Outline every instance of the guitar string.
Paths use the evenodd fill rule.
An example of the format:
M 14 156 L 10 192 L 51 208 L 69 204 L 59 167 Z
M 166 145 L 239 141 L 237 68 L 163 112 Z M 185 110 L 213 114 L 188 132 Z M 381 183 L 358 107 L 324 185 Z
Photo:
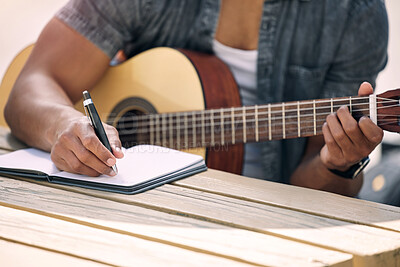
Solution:
M 152 117 L 163 116 L 167 116 L 171 114 L 175 115 L 175 117 L 180 116 L 189 116 L 198 115 L 210 113 L 221 113 L 228 112 L 230 113 L 232 108 L 221 108 L 217 109 L 210 109 L 198 111 L 175 112 L 171 113 L 161 113 L 149 114 L 132 117 L 128 120 L 124 120 L 127 122 L 145 121 Z M 294 111 L 293 112 L 297 111 L 297 103 L 293 103 L 271 104 L 271 108 L 278 108 L 281 110 L 275 110 L 271 111 L 271 114 L 277 113 L 281 113 L 282 106 L 284 105 L 288 112 Z M 338 105 L 318 107 L 315 108 L 316 112 L 318 110 L 329 108 L 338 108 L 345 105 L 341 103 Z M 241 112 L 241 114 L 234 114 L 238 117 L 242 116 L 243 107 L 234 107 L 234 111 Z M 398 104 L 398 101 L 391 99 L 385 99 L 386 102 L 378 102 L 383 104 L 394 103 Z M 352 104 L 352 107 L 355 107 L 365 105 L 369 105 L 369 101 L 364 103 L 360 103 Z M 314 108 L 307 107 L 309 108 L 302 108 L 299 110 L 303 112 L 308 111 L 313 111 Z M 259 110 L 264 109 L 268 109 L 268 105 L 258 105 L 257 108 Z M 255 106 L 244 106 L 247 111 L 255 110 Z M 108 120 L 113 120 L 119 116 L 109 116 Z M 356 101 L 358 99 L 369 100 L 369 98 L 363 98 L 359 97 L 361 98 L 352 99 L 352 101 Z M 259 112 L 260 115 L 267 115 L 269 112 Z M 296 106 L 296 108 L 291 110 L 287 108 L 291 106 Z M 339 100 L 337 99 L 333 101 L 349 101 L 347 100 Z M 215 119 L 217 119 L 221 116 L 214 116 Z M 329 101 L 324 101 L 327 103 L 332 103 Z M 307 105 L 308 104 L 300 103 L 303 105 Z M 308 103 L 311 105 L 313 102 Z M 318 104 L 323 102 L 317 102 Z M 377 107 L 378 110 L 381 107 Z M 247 113 L 250 115 L 253 113 Z
M 203 123 L 198 124 L 199 120 L 195 119 L 196 120 L 192 120 L 191 126 L 199 127 L 202 126 L 208 127 L 212 124 L 206 122 L 210 120 L 205 119 L 201 121 Z M 296 119 L 300 118 L 300 121 L 304 122 L 304 119 L 308 117 L 312 117 L 315 115 L 311 114 L 304 114 L 299 117 L 297 115 L 295 116 L 285 116 L 286 121 L 287 120 Z M 226 125 L 230 125 L 232 122 L 230 117 L 229 116 L 225 118 L 224 119 L 224 123 L 220 123 L 214 119 L 214 126 Z M 390 116 L 397 117 L 396 115 L 384 114 L 377 114 L 377 117 L 388 117 Z M 264 122 L 270 120 L 269 118 L 259 118 L 257 122 Z M 139 124 L 140 128 L 148 128 L 149 124 L 145 123 L 147 124 Z M 282 120 L 282 116 L 279 116 L 271 118 L 271 120 Z M 332 113 L 319 113 L 321 114 L 317 114 L 317 116 L 326 116 Z M 246 119 L 246 121 L 250 123 L 254 123 L 256 119 Z M 234 119 L 234 123 L 235 123 L 239 124 L 243 122 L 243 120 L 238 120 Z M 363 111 L 367 111 L 370 109 L 360 109 L 359 112 Z M 391 107 L 390 106 L 386 106 L 384 107 L 380 107 L 380 109 L 387 108 Z M 174 123 L 172 129 L 175 129 L 175 125 L 179 125 Z M 162 121 L 162 118 L 158 118 L 157 121 Z M 185 127 L 181 127 L 183 124 L 181 123 L 179 128 L 185 128 Z M 251 116 L 251 114 L 247 114 L 246 116 Z M 125 128 L 129 128 L 125 125 L 124 124 Z M 168 124 L 170 122 L 169 118 L 168 120 Z M 240 116 L 236 116 L 240 118 L 242 117 Z M 292 122 L 297 124 L 297 120 L 296 122 Z M 194 128 L 192 127 L 186 127 L 188 128 Z M 286 125 L 290 124 L 288 122 Z M 280 125 L 278 124 L 273 124 L 276 125 Z M 260 117 L 259 113 L 258 117 Z M 167 123 L 167 121 L 163 122 Z M 285 112 L 288 113 L 290 112 Z
M 204 119 L 204 123 L 196 124 L 196 120 L 192 121 L 188 127 L 181 127 L 185 125 L 182 123 L 178 124 L 173 122 L 172 124 L 170 120 L 164 122 L 165 124 L 173 125 L 173 127 L 180 125 L 180 129 L 181 128 L 191 128 L 203 126 L 207 127 L 211 126 L 211 122 L 208 124 L 209 119 Z M 311 123 L 315 120 L 309 120 L 305 118 L 309 117 L 313 117 L 313 114 L 305 114 L 300 116 L 294 115 L 296 116 L 285 116 L 285 120 L 288 121 L 286 125 L 299 118 L 301 123 L 309 122 Z M 263 118 L 253 119 L 247 118 L 249 115 L 246 116 L 246 122 L 252 123 L 259 122 L 264 122 L 270 120 L 269 118 Z M 220 122 L 214 119 L 213 124 L 217 126 L 220 125 L 229 125 L 232 123 L 231 119 L 229 117 L 225 118 L 223 123 L 218 123 Z M 377 118 L 384 118 L 389 117 L 396 118 L 400 115 L 382 114 L 377 114 Z M 284 117 L 280 116 L 271 117 L 271 121 L 282 121 Z M 324 115 L 324 120 L 327 115 L 332 113 L 323 113 L 315 115 L 319 117 Z M 139 124 L 138 126 L 141 128 L 145 128 L 150 124 Z M 233 123 L 238 124 L 243 123 L 243 120 L 234 120 Z M 129 124 L 126 128 L 131 128 Z M 298 123 L 298 121 L 292 123 Z M 154 126 L 154 122 L 152 125 Z M 367 115 L 362 115 L 365 116 Z M 162 119 L 161 122 L 162 124 Z M 172 127 L 167 127 L 170 128 Z
M 196 143 L 194 147 L 192 142 L 180 142 L 179 145 L 180 148 L 189 148 L 209 146 L 211 145 L 211 141 L 210 138 L 206 138 L 203 143 L 201 142 Z M 302 129 L 302 137 L 315 136 L 315 133 L 313 127 L 308 127 Z M 165 139 L 164 141 L 162 140 L 151 142 L 151 140 L 139 140 L 141 141 L 136 143 L 138 144 L 140 143 L 145 144 L 151 143 L 152 144 L 170 144 L 169 140 Z M 286 132 L 286 139 L 297 138 L 297 132 Z M 283 134 L 279 133 L 273 132 L 270 139 L 282 139 Z M 267 138 L 260 140 L 263 141 L 268 140 L 268 131 L 261 132 L 265 135 L 259 135 Z M 237 141 L 243 139 L 243 135 L 239 133 L 235 136 L 237 136 Z M 214 144 L 221 144 L 220 140 L 218 138 L 214 140 Z M 249 142 L 254 142 L 252 135 L 251 137 L 247 136 Z M 125 140 L 125 142 L 132 142 L 138 140 L 133 139 L 131 140 Z M 317 135 L 321 135 L 322 131 L 318 129 Z M 173 142 L 173 147 L 174 145 L 178 146 L 178 142 Z M 233 144 L 228 141 L 223 144 Z M 386 125 L 389 123 L 384 123 L 381 125 Z
M 171 122 L 171 118 L 164 117 L 166 118 L 164 119 L 161 117 L 156 117 L 151 121 L 149 120 L 136 124 L 132 121 L 125 123 L 125 121 L 121 124 L 120 124 L 119 128 L 138 128 L 136 127 L 144 128 L 148 128 L 149 125 L 157 124 L 157 122 L 163 123 L 171 125 L 178 126 L 178 123 L 175 123 L 176 116 Z M 199 125 L 210 126 L 210 123 L 213 123 L 217 125 L 222 125 L 219 121 L 224 121 L 224 125 L 229 125 L 232 121 L 232 116 L 224 116 L 222 120 L 218 117 L 214 118 L 213 122 L 208 118 L 190 118 L 191 124 L 192 126 L 199 127 Z M 308 118 L 314 116 L 314 114 L 304 114 L 300 116 L 296 115 L 288 115 L 290 111 L 285 113 L 285 121 L 293 120 L 308 121 Z M 239 123 L 243 122 L 242 116 L 233 116 L 233 123 Z M 255 119 L 248 117 L 254 117 L 253 114 L 246 114 L 246 121 L 253 123 L 255 122 Z M 258 120 L 256 121 L 263 122 L 270 119 L 266 118 L 268 117 L 260 118 L 262 116 L 258 114 Z M 396 117 L 396 115 L 384 114 L 377 114 L 377 117 L 386 117 L 391 116 Z M 323 116 L 325 117 L 332 113 L 324 113 L 316 114 L 317 117 Z M 275 117 L 270 118 L 273 120 L 282 120 L 282 116 L 273 116 Z M 359 112 L 363 111 L 367 111 L 369 109 L 360 109 Z M 184 124 L 180 123 L 180 127 Z M 366 116 L 368 114 L 362 114 Z M 278 113 L 280 115 L 283 113 Z
M 126 123 L 140 123 L 144 127 L 150 125 L 141 122 L 150 123 L 150 119 L 154 119 L 159 120 L 163 119 L 162 117 L 166 118 L 166 119 L 170 120 L 171 115 L 175 115 L 175 118 L 179 117 L 181 118 L 187 116 L 192 122 L 194 117 L 195 117 L 194 121 L 200 121 L 204 119 L 198 116 L 205 113 L 194 114 L 194 112 L 184 112 L 182 113 L 166 113 L 156 114 L 144 115 L 137 117 L 127 118 L 120 121 Z M 225 113 L 225 111 L 220 111 L 224 109 L 216 109 L 219 114 L 211 113 L 216 115 L 214 115 L 214 120 L 221 120 L 221 113 Z M 377 110 L 388 108 L 396 107 L 399 105 L 389 105 L 385 106 L 377 107 Z M 314 111 L 313 107 L 300 110 L 301 112 L 310 111 Z M 241 114 L 236 114 L 233 115 L 233 119 L 240 118 L 244 115 Z M 276 111 L 271 111 L 271 115 L 278 114 L 282 114 L 281 110 Z M 253 116 L 254 114 L 249 109 L 246 113 L 246 116 Z M 261 111 L 257 113 L 260 116 L 269 114 L 269 112 L 263 112 Z M 329 109 L 332 107 L 321 107 L 314 110 Z M 368 111 L 371 109 L 367 108 L 368 109 L 357 109 L 358 112 L 363 111 Z M 297 112 L 297 108 L 296 110 L 286 110 L 286 113 Z M 364 106 L 368 104 L 354 104 L 353 107 L 360 106 Z M 232 118 L 232 115 L 227 114 L 222 117 L 227 118 Z M 321 113 L 316 115 L 328 115 L 332 113 L 330 112 L 328 113 Z M 300 116 L 309 116 L 309 114 L 304 114 Z M 334 106 L 335 109 L 340 106 Z M 243 112 L 243 108 L 241 108 L 241 112 Z M 209 119 L 206 116 L 205 119 Z
M 281 108 L 284 104 L 286 109 L 287 108 L 291 106 L 296 106 L 297 109 L 297 101 L 291 101 L 293 102 L 276 103 L 257 105 L 257 108 L 268 108 L 269 104 L 272 108 Z M 341 98 L 340 99 L 334 98 L 332 98 L 333 101 L 330 99 L 316 100 L 316 104 L 324 103 L 328 103 L 329 105 L 327 107 L 330 107 L 331 102 L 333 102 L 333 103 L 343 101 L 349 102 L 351 100 Z M 399 103 L 399 101 L 394 99 L 378 97 L 377 95 L 376 99 L 378 100 L 382 100 L 387 101 L 384 103 L 388 103 L 392 102 L 395 103 Z M 229 109 L 230 112 L 231 107 L 226 108 L 209 109 L 198 111 L 194 111 L 195 112 L 205 112 L 203 113 L 211 112 L 223 109 Z M 358 100 L 369 100 L 369 97 L 352 97 L 351 99 L 352 102 Z M 308 102 L 305 100 L 301 100 L 303 101 L 299 101 L 301 105 L 312 105 L 313 103 L 312 101 Z M 255 109 L 255 105 L 251 105 L 253 106 L 246 106 L 247 109 Z M 233 107 L 237 111 L 241 111 L 243 107 Z M 369 104 L 369 102 L 364 102 L 366 103 L 357 103 L 360 104 Z M 156 114 L 145 114 L 148 115 L 158 115 Z M 337 106 L 342 106 L 345 104 L 341 104 Z M 188 111 L 186 111 L 190 113 L 193 111 Z M 180 113 L 178 112 L 172 112 L 175 113 Z M 354 106 L 355 104 L 351 105 Z M 320 108 L 326 108 L 322 107 Z M 116 116 L 113 117 L 116 118 Z
M 122 135 L 128 133 L 132 134 L 133 132 L 141 134 L 150 133 L 161 132 L 156 130 L 151 131 L 146 127 L 140 127 L 140 129 L 120 129 L 119 133 Z M 276 126 L 283 126 L 282 118 L 271 118 L 271 125 Z M 231 121 L 227 121 L 223 123 L 214 123 L 214 128 L 225 126 L 231 126 Z M 243 121 L 235 121 L 235 129 L 243 129 L 242 127 Z M 289 127 L 293 125 L 299 126 L 297 121 L 291 121 L 286 123 L 285 122 L 285 126 Z M 379 119 L 379 124 L 383 122 L 388 121 L 392 123 L 398 123 L 392 119 Z M 167 129 L 172 129 L 172 131 L 177 130 L 181 130 L 184 132 L 185 127 L 170 127 Z M 377 117 L 385 118 L 389 117 L 393 118 L 397 118 L 399 116 L 389 115 L 380 115 Z M 201 127 L 206 128 L 211 128 L 211 123 L 204 123 Z M 255 120 L 246 120 L 247 125 L 254 125 Z M 200 128 L 200 125 L 195 125 L 195 127 L 191 126 L 192 127 L 187 127 L 186 130 L 191 130 L 195 128 Z M 313 123 L 314 120 L 310 120 L 306 121 L 302 120 L 304 121 L 300 121 L 302 125 L 306 123 Z M 259 119 L 258 122 L 260 123 L 269 121 L 269 119 Z M 324 118 L 322 119 L 317 119 L 316 122 L 323 122 L 327 120 Z M 270 124 L 266 123 L 264 127 L 266 127 Z M 260 125 L 259 128 L 263 128 Z M 274 122 L 278 121 L 278 123 Z
M 133 133 L 138 134 L 148 134 L 152 132 L 166 132 L 168 131 L 156 130 L 152 131 L 148 129 L 142 129 L 120 130 L 119 133 L 120 137 L 132 135 Z M 397 124 L 397 122 L 392 119 L 381 119 L 379 122 L 379 126 L 391 124 Z M 283 125 L 282 120 L 278 119 L 271 119 L 271 124 L 275 127 L 280 127 Z M 284 125 L 289 129 L 298 129 L 298 122 L 289 122 Z M 308 126 L 307 124 L 313 124 L 313 121 L 304 121 L 300 123 L 302 125 L 301 129 L 305 129 L 308 127 L 314 129 L 314 126 Z M 243 129 L 242 125 L 242 121 L 236 123 L 235 130 L 239 132 Z M 321 122 L 326 122 L 325 118 L 323 119 L 317 119 L 316 121 L 318 124 L 318 129 L 322 125 Z M 209 124 L 203 127 L 206 132 L 211 132 L 211 125 Z M 213 132 L 217 131 L 222 124 L 215 124 L 214 130 Z M 266 126 L 260 127 L 259 125 L 259 131 L 264 128 L 268 128 L 268 124 L 264 125 Z M 186 131 L 194 132 L 193 131 L 194 128 L 188 127 Z M 184 131 L 180 127 L 179 135 L 183 135 Z M 177 128 L 172 127 L 172 132 L 177 133 Z M 224 128 L 227 124 L 229 127 L 230 122 L 224 124 Z M 256 127 L 246 127 L 249 129 Z M 275 123 L 276 120 L 279 123 Z M 196 134 L 199 135 L 200 133 Z M 386 116 L 381 116 L 384 117 Z

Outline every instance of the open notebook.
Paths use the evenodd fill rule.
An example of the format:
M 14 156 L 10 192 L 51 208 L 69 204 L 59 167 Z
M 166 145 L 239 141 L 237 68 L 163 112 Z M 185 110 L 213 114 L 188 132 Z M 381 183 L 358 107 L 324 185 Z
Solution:
M 201 156 L 161 147 L 148 145 L 140 145 L 124 150 L 124 159 L 117 159 L 118 175 L 111 177 L 103 175 L 98 177 L 90 177 L 82 175 L 74 174 L 58 170 L 51 160 L 50 154 L 34 148 L 24 149 L 0 156 L 0 176 L 17 177 L 45 180 L 53 183 L 78 186 L 88 188 L 127 194 L 135 194 L 188 176 L 203 171 L 207 169 L 204 160 Z

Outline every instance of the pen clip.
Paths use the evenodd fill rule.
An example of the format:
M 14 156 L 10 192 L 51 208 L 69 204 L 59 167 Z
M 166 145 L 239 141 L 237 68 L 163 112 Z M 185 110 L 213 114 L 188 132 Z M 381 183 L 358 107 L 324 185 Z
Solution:
M 83 103 L 84 109 L 86 116 L 88 119 L 91 126 L 93 127 L 93 124 L 91 118 L 90 118 L 87 105 L 88 105 L 88 101 L 86 100 L 84 100 Z

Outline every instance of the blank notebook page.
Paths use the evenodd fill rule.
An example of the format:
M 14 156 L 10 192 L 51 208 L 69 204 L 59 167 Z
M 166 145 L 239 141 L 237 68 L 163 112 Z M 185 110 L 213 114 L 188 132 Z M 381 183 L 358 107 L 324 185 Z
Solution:
M 204 159 L 200 156 L 162 147 L 147 145 L 140 145 L 124 150 L 124 158 L 117 160 L 118 175 L 111 177 L 104 175 L 97 177 L 91 177 L 60 171 L 57 169 L 51 160 L 50 153 L 45 152 L 32 148 L 21 150 L 0 156 L 0 167 L 42 171 L 48 175 L 79 180 L 113 185 L 130 186 L 179 171 L 191 166 L 201 163 Z

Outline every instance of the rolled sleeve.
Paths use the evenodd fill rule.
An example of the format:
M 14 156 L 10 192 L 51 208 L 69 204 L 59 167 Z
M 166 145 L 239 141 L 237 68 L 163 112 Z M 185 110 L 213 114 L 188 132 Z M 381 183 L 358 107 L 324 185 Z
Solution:
M 98 47 L 111 58 L 128 42 L 132 39 L 135 32 L 140 25 L 140 5 L 142 1 L 117 0 L 113 1 L 97 0 L 70 0 L 56 15 L 56 17 L 84 36 Z

